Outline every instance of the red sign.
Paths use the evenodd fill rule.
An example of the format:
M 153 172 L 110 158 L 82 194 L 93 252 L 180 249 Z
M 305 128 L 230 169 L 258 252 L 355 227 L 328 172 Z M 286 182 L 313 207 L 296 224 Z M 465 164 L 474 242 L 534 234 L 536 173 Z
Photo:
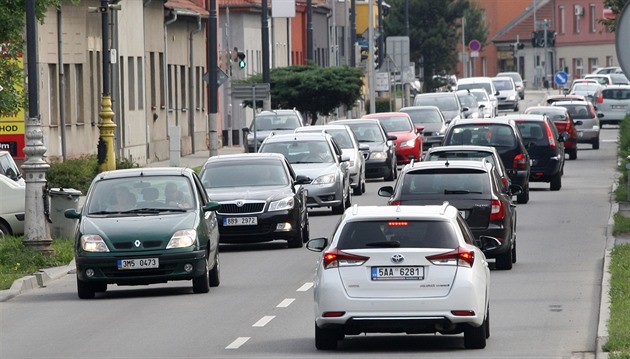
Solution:
M 616 16 L 613 12 L 611 8 L 604 8 L 603 11 L 603 18 L 606 19 L 615 19 L 616 17 Z

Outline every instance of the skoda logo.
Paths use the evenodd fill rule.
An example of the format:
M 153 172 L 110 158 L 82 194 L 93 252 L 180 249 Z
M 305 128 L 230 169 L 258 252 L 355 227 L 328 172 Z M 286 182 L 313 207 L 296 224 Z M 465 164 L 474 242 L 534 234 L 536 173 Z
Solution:
M 237 207 L 242 207 L 244 205 L 243 201 L 237 201 L 236 204 Z
M 140 247 L 141 243 L 139 240 L 136 240 L 134 243 L 134 244 L 136 247 Z
M 392 262 L 395 263 L 402 263 L 404 260 L 404 256 L 400 254 L 394 254 L 391 258 Z

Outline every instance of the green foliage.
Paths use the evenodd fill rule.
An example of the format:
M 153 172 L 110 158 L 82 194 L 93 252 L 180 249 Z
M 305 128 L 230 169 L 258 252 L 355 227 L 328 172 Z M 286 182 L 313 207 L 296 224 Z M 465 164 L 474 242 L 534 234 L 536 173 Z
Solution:
M 604 7 L 609 7 L 616 16 L 616 19 L 599 19 L 598 21 L 602 24 L 606 26 L 610 27 L 613 32 L 616 30 L 617 21 L 621 12 L 628 1 L 629 0 L 603 0 Z
M 386 98 L 378 98 L 376 99 L 375 100 L 375 111 L 376 113 L 387 112 L 396 111 L 395 107 L 395 103 L 391 105 L 393 106 L 390 111 L 390 99 Z M 366 102 L 365 109 L 367 114 L 371 113 L 370 112 L 370 102 L 368 99 Z
M 621 245 L 613 248 L 611 255 L 611 260 L 609 270 L 611 276 L 609 293 L 611 302 L 610 313 L 610 318 L 608 322 L 608 327 L 609 337 L 607 342 L 604 346 L 605 350 L 610 351 L 610 358 L 630 358 L 630 323 L 630 245 Z
M 52 247 L 55 251 L 54 255 L 48 256 L 33 248 L 23 245 L 22 237 L 11 237 L 0 238 L 0 290 L 4 290 L 10 288 L 13 282 L 18 279 L 27 275 L 37 272 L 41 269 L 70 264 L 74 256 L 73 247 L 73 241 L 65 239 L 53 239 L 52 243 Z
M 627 201 L 628 197 L 627 187 L 628 179 L 628 172 L 625 167 L 629 163 L 626 157 L 630 156 L 630 116 L 626 116 L 620 124 L 619 132 L 618 145 L 619 166 L 618 167 L 620 174 L 618 181 L 618 186 L 615 192 L 615 199 L 618 201 Z

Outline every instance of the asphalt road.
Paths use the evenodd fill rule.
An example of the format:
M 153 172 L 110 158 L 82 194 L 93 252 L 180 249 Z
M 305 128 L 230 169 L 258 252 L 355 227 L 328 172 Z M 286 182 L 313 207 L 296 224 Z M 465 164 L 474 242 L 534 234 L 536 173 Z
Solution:
M 206 294 L 193 294 L 190 282 L 174 282 L 162 285 L 131 287 L 110 286 L 107 292 L 93 300 L 78 300 L 74 275 L 68 275 L 51 283 L 45 288 L 30 291 L 0 304 L 0 358 L 296 358 L 341 356 L 351 358 L 413 357 L 450 358 L 572 358 L 593 357 L 598 320 L 606 228 L 610 210 L 610 192 L 615 176 L 617 128 L 607 128 L 602 131 L 601 150 L 591 150 L 589 146 L 580 146 L 577 161 L 566 161 L 562 190 L 552 193 L 546 183 L 533 184 L 529 203 L 517 206 L 518 218 L 517 262 L 511 271 L 491 271 L 491 336 L 484 350 L 465 350 L 462 336 L 420 335 L 367 335 L 347 338 L 335 353 L 315 350 L 312 283 L 317 254 L 304 249 L 287 249 L 283 242 L 252 245 L 222 245 L 221 250 L 221 285 Z M 314 210 L 310 212 L 311 238 L 330 235 L 339 218 L 326 210 Z M 353 198 L 353 202 L 361 205 L 385 204 L 386 199 L 375 195 L 379 187 L 394 182 L 369 181 L 366 195 Z M 525 107 L 535 102 L 534 96 L 527 96 Z

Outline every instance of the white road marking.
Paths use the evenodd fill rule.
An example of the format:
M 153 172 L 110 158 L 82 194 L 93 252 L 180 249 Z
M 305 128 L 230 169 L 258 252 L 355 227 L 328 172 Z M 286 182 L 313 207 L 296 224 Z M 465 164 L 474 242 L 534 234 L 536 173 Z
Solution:
M 264 316 L 264 317 L 254 324 L 253 323 L 253 327 L 263 327 L 276 317 L 274 316 Z
M 250 337 L 239 337 L 226 347 L 225 349 L 237 349 L 250 339 Z
M 289 306 L 295 299 L 296 298 L 285 298 L 281 303 L 276 306 L 280 308 L 285 308 Z
M 617 142 L 616 138 L 615 140 L 604 140 L 604 139 L 600 141 L 604 142 L 608 142 L 615 143 Z
M 302 292 L 307 291 L 313 286 L 313 283 L 311 282 L 307 282 L 299 288 L 297 290 L 298 292 Z

